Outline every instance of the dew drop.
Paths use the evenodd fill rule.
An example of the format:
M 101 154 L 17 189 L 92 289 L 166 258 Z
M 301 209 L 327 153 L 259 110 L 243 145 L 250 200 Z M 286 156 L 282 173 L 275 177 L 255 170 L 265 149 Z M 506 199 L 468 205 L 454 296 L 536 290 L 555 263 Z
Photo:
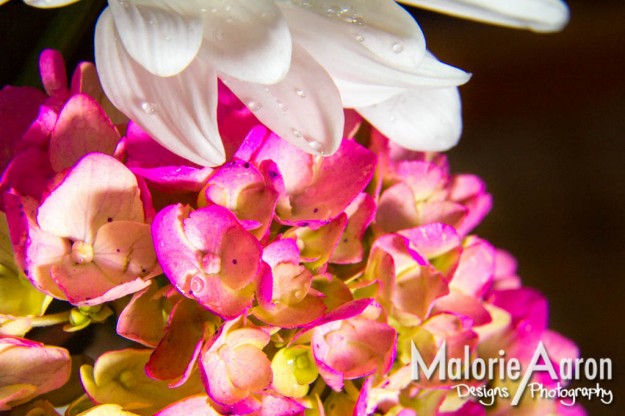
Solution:
M 194 276 L 196 277 L 193 277 L 190 283 L 190 291 L 193 293 L 200 293 L 203 289 L 205 285 L 203 278 L 199 276 Z
M 214 30 L 213 32 L 213 36 L 215 40 L 219 41 L 222 40 L 224 35 L 222 31 L 220 30 Z
M 167 35 L 164 36 L 165 41 L 169 41 L 167 42 L 171 41 L 172 37 L 171 39 L 171 36 Z
M 149 22 L 148 20 L 149 25 L 153 26 L 157 24 L 155 23 L 157 23 L 155 19 L 149 19 Z
M 299 88 L 296 88 L 295 91 L 296 95 L 302 98 L 305 98 L 306 96 L 306 94 L 304 90 Z
M 364 24 L 364 20 L 362 18 L 358 17 L 354 17 L 351 22 L 351 23 L 356 25 L 359 26 L 363 26 Z
M 301 132 L 297 129 L 293 128 L 291 131 L 296 138 L 302 138 L 303 136 Z
M 364 42 L 365 39 L 363 35 L 359 34 L 356 34 L 355 36 L 355 40 L 360 43 Z
M 149 102 L 143 102 L 141 105 L 142 110 L 147 114 L 153 114 L 156 112 L 157 106 L 155 103 Z
M 250 101 L 249 103 L 248 101 L 247 107 L 253 112 L 260 111 L 258 110 L 262 109 L 262 105 L 260 102 L 256 101 Z
M 278 107 L 282 112 L 286 112 L 288 108 L 288 106 L 281 101 L 279 100 L 277 100 L 276 103 Z
M 323 154 L 322 150 L 323 146 L 320 142 L 313 140 L 309 142 L 309 146 L 315 151 L 321 154 Z
M 395 115 L 391 115 L 389 118 L 389 121 L 394 122 L 396 121 L 396 117 Z
M 401 53 L 404 49 L 403 45 L 399 43 L 394 43 L 392 46 L 392 51 L 397 54 Z

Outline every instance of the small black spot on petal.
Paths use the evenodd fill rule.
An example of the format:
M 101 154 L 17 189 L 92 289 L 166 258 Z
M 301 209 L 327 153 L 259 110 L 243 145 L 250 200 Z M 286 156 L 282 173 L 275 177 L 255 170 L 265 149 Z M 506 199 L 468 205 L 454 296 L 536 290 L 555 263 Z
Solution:
M 319 211 L 318 208 L 314 208 L 313 211 L 313 213 L 317 213 Z
M 232 264 L 235 265 L 238 263 L 237 259 L 232 259 Z
M 108 217 L 107 220 L 107 222 L 110 222 L 108 223 L 112 222 L 113 218 L 112 217 Z
M 246 163 L 245 161 L 244 166 L 246 169 L 250 167 L 250 165 L 247 161 Z

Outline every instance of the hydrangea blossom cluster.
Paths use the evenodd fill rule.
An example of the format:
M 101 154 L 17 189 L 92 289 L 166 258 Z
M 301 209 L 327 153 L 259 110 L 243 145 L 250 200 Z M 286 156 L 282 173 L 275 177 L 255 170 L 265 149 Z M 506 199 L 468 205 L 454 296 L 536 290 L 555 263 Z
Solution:
M 429 363 L 444 342 L 450 357 L 460 357 L 467 345 L 473 357 L 495 357 L 500 349 L 526 363 L 539 340 L 561 357 L 576 357 L 576 345 L 547 328 L 547 302 L 539 292 L 522 286 L 512 257 L 471 233 L 491 207 L 491 198 L 478 176 L 451 175 L 445 155 L 404 150 L 364 123 L 357 114 L 346 110 L 344 137 L 336 153 L 328 158 L 309 154 L 270 131 L 222 84 L 219 91 L 218 122 L 230 158 L 219 167 L 202 167 L 169 152 L 111 106 L 103 94 L 93 64 L 80 64 L 68 87 L 61 55 L 48 49 L 40 57 L 44 92 L 24 87 L 7 87 L 0 92 L 0 128 L 7 133 L 2 190 L 0 304 L 0 410 L 14 409 L 17 414 L 58 415 L 54 406 L 68 405 L 65 415 L 371 415 L 383 415 L 584 414 L 580 408 L 564 409 L 558 401 L 526 399 L 513 408 L 508 400 L 498 399 L 495 407 L 485 407 L 472 398 L 460 397 L 448 379 L 413 380 L 410 371 L 412 342 Z M 113 323 L 124 348 L 99 340 L 97 357 L 71 355 L 52 334 L 57 327 L 77 338 L 86 337 L 85 327 Z M 508 379 L 489 382 L 515 390 Z

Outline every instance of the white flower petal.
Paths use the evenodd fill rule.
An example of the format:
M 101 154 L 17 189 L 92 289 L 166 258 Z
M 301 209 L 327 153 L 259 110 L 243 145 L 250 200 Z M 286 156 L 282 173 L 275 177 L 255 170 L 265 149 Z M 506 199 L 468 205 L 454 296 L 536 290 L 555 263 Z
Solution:
M 194 0 L 175 2 L 164 0 L 110 0 L 109 5 L 115 21 L 115 25 L 126 50 L 132 58 L 138 62 L 151 73 L 161 76 L 171 76 L 180 72 L 188 66 L 197 54 L 202 43 L 203 30 L 199 3 Z
M 569 20 L 569 12 L 565 3 L 560 0 L 438 0 L 399 0 L 404 3 L 456 16 L 468 18 L 484 22 L 529 29 L 539 32 L 547 32 L 561 30 Z
M 77 2 L 79 0 L 24 0 L 24 3 L 30 6 L 41 8 L 52 8 L 63 7 Z M 0 1 L 0 5 L 4 3 L 5 1 L 1 2 Z
M 380 0 L 373 2 L 358 2 L 352 1 L 338 2 L 342 7 L 331 6 L 334 2 L 308 2 L 315 5 L 310 7 L 287 5 L 282 5 L 282 9 L 289 23 L 292 35 L 297 42 L 302 44 L 331 75 L 340 87 L 342 82 L 406 89 L 425 86 L 454 86 L 466 82 L 470 76 L 462 71 L 428 59 L 422 34 L 417 24 L 407 12 L 392 1 Z M 343 97 L 345 106 L 352 106 L 355 104 L 347 97 Z M 355 24 L 350 19 L 359 19 Z M 348 10 L 343 13 L 336 10 Z
M 217 84 L 216 71 L 209 65 L 196 59 L 181 73 L 172 77 L 163 78 L 151 74 L 132 59 L 124 49 L 122 43 L 117 38 L 111 13 L 106 9 L 100 17 L 96 29 L 96 63 L 101 82 L 106 95 L 115 106 L 136 122 L 158 142 L 173 152 L 196 163 L 207 166 L 221 165 L 225 159 L 225 152 L 217 127 L 216 117 L 217 97 Z
M 254 113 L 258 119 L 282 138 L 310 153 L 328 155 L 333 154 L 338 148 L 341 142 L 344 124 L 344 115 L 338 90 L 325 70 L 299 45 L 294 44 L 290 70 L 284 79 L 276 84 L 263 86 L 259 84 L 248 83 L 223 75 L 219 76 L 224 82 Z
M 396 143 L 411 150 L 424 151 L 442 151 L 447 150 L 457 144 L 462 130 L 461 107 L 459 94 L 457 88 L 423 89 L 404 92 L 386 101 L 372 106 L 357 108 L 358 112 L 383 134 Z
M 407 71 L 414 70 L 425 55 L 425 40 L 419 26 L 409 14 L 392 0 L 379 0 L 366 2 L 354 0 L 321 0 L 317 1 L 303 1 L 299 4 L 294 2 L 280 2 L 279 4 L 288 22 L 291 33 L 331 74 L 353 74 L 363 69 L 362 64 L 375 62 L 379 65 L 390 66 Z M 336 57 L 341 58 L 339 62 L 335 62 Z
M 272 84 L 281 80 L 287 73 L 291 59 L 291 36 L 285 20 L 274 0 L 228 0 L 210 2 L 211 6 L 205 9 L 202 15 L 204 26 L 204 43 L 201 52 L 208 62 L 221 72 L 245 81 L 267 84 Z
M 427 87 L 443 87 L 456 86 L 467 82 L 471 75 L 461 70 L 438 61 L 434 56 L 427 52 L 419 67 L 414 72 L 409 74 L 389 68 L 377 68 L 380 72 L 376 74 L 373 70 L 367 82 L 357 82 L 352 79 L 335 78 L 334 80 L 341 94 L 344 107 L 349 108 L 368 106 L 388 99 L 408 89 Z M 387 86 L 394 81 L 396 86 Z M 382 82 L 388 79 L 389 82 Z

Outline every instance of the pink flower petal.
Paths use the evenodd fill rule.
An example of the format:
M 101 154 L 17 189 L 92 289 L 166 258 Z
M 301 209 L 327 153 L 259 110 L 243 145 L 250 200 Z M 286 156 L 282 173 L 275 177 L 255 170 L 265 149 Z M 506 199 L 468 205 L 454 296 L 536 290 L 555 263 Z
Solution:
M 59 114 L 57 123 L 52 133 L 49 150 L 52 167 L 57 172 L 72 166 L 88 153 L 97 152 L 112 155 L 119 140 L 120 136 L 113 124 L 96 101 L 87 95 L 79 94 L 71 97 L 67 102 Z
M 39 209 L 37 220 L 42 229 L 55 235 L 77 241 L 93 242 L 95 234 L 100 227 L 108 222 L 115 221 L 125 221 L 144 222 L 144 215 L 137 182 L 133 174 L 124 166 L 112 157 L 102 154 L 94 153 L 86 156 L 72 169 L 62 182 L 43 203 Z

